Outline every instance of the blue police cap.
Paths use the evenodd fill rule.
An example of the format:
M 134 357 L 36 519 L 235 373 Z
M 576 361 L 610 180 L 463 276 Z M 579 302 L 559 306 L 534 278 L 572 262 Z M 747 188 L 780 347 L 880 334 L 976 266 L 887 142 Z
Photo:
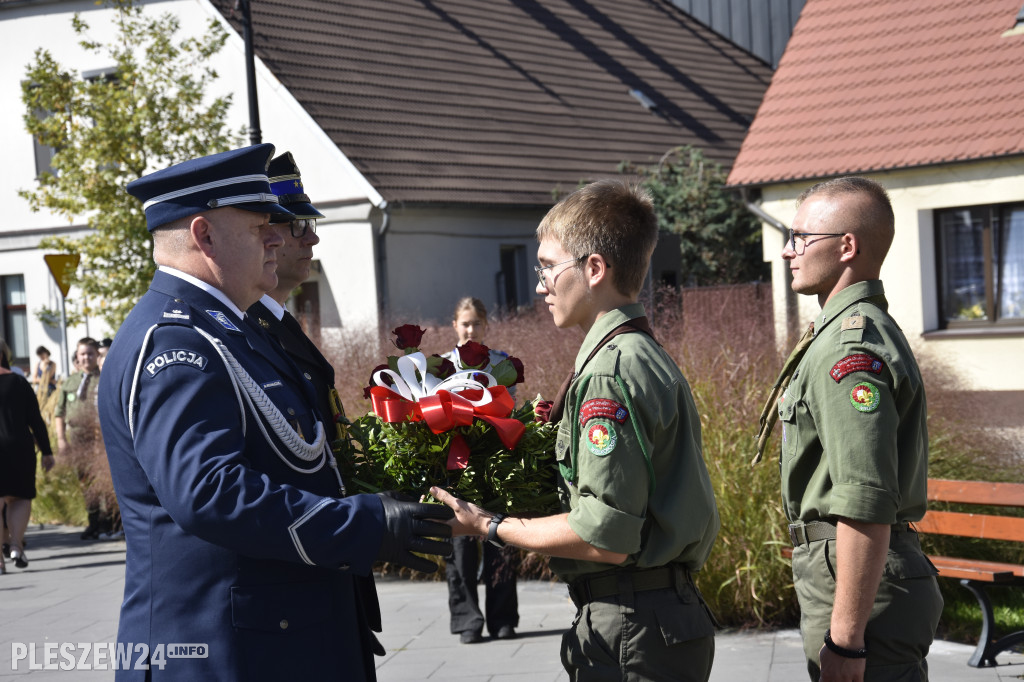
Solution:
M 316 219 L 326 217 L 310 203 L 309 197 L 305 194 L 299 170 L 290 152 L 285 152 L 270 162 L 268 169 L 269 182 L 272 190 L 278 198 L 280 204 L 286 208 L 298 219 Z
M 248 211 L 278 215 L 290 220 L 293 216 L 288 210 L 280 206 L 277 196 L 271 191 L 267 171 L 268 165 L 275 149 L 272 144 L 259 144 L 186 161 L 137 179 L 127 184 L 127 192 L 143 202 L 149 231 L 174 221 L 216 208 L 231 207 Z

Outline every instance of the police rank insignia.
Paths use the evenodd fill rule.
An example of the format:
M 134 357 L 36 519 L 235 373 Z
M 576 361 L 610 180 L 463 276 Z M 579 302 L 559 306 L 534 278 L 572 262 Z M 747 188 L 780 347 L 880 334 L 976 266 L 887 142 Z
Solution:
M 880 393 L 877 387 L 871 383 L 865 381 L 857 384 L 851 389 L 850 399 L 851 403 L 856 410 L 863 412 L 872 412 L 878 407 L 880 400 Z
M 846 357 L 835 364 L 832 368 L 829 373 L 832 379 L 838 383 L 846 376 L 854 372 L 861 371 L 870 372 L 876 374 L 881 374 L 884 364 L 880 359 L 868 354 L 854 354 Z
M 579 416 L 580 426 L 584 425 L 590 420 L 596 418 L 601 418 L 613 420 L 621 424 L 627 419 L 629 413 L 626 407 L 615 401 L 608 399 L 592 399 L 583 403 L 579 412 Z
M 215 310 L 205 310 L 208 314 L 225 328 L 232 331 L 241 332 L 241 331 L 237 326 L 233 324 L 226 314 L 221 311 Z
M 617 442 L 617 435 L 614 426 L 610 421 L 603 419 L 596 419 L 591 424 L 586 431 L 587 447 L 594 454 L 598 456 L 604 456 L 610 453 L 614 449 Z

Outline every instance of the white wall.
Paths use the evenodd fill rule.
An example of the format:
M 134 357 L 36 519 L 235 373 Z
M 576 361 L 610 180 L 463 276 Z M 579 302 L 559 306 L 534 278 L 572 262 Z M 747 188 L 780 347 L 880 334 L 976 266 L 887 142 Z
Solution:
M 82 71 L 113 66 L 105 55 L 94 55 L 81 49 L 70 23 L 72 15 L 79 11 L 91 28 L 90 37 L 104 43 L 114 37 L 113 12 L 89 0 L 37 3 L 9 8 L 0 5 L 0 44 L 4 45 L 4 69 L 0 69 L 0 97 L 8 106 L 0 108 L 0 139 L 5 158 L 0 167 L 0 202 L 5 208 L 5 219 L 0 227 L 0 274 L 24 274 L 28 300 L 30 346 L 51 345 L 57 332 L 37 322 L 34 312 L 46 305 L 53 306 L 52 291 L 56 291 L 39 251 L 23 244 L 25 231 L 46 231 L 69 226 L 69 221 L 45 212 L 32 213 L 26 201 L 17 196 L 17 189 L 34 189 L 35 165 L 32 139 L 24 128 L 19 86 L 37 48 L 46 47 L 60 64 Z M 263 141 L 275 144 L 278 152 L 291 151 L 299 164 L 307 193 L 318 206 L 343 206 L 363 203 L 362 208 L 325 211 L 329 216 L 323 227 L 325 245 L 317 252 L 333 292 L 350 290 L 353 282 L 374 282 L 368 203 L 377 204 L 381 198 L 268 70 L 257 62 L 258 90 Z M 235 96 L 229 116 L 229 129 L 239 131 L 248 123 L 243 40 L 231 30 L 228 42 L 213 62 L 221 80 L 208 92 L 212 97 L 231 91 Z M 203 33 L 210 18 L 224 21 L 206 0 L 169 0 L 147 2 L 145 12 L 177 14 L 181 22 L 180 38 Z M 338 298 L 337 302 L 341 323 L 376 325 L 376 300 L 363 296 Z M 90 326 L 91 335 L 99 338 L 110 333 L 95 319 Z M 84 329 L 68 331 L 72 343 L 84 333 Z M 86 223 L 80 216 L 70 222 L 79 226 Z M 249 145 L 247 134 L 241 145 Z
M 455 304 L 460 297 L 469 296 L 480 298 L 491 313 L 497 303 L 496 276 L 501 270 L 500 251 L 502 245 L 520 245 L 525 247 L 525 261 L 519 275 L 525 283 L 531 302 L 535 297 L 536 228 L 545 210 L 475 210 L 446 208 L 393 210 L 386 238 L 386 266 L 390 322 L 429 320 L 445 323 L 450 319 Z
M 869 175 L 887 189 L 892 200 L 896 224 L 896 237 L 881 272 L 891 312 L 915 347 L 945 362 L 973 390 L 1024 390 L 1024 326 L 1006 333 L 972 333 L 968 335 L 959 330 L 939 330 L 939 322 L 933 211 L 938 209 L 1024 201 L 1024 160 L 1014 159 Z M 773 294 L 776 322 L 776 337 L 780 345 L 785 345 L 785 264 L 781 257 L 784 239 L 776 229 L 764 225 L 764 258 L 773 265 Z M 791 226 L 796 210 L 794 199 L 812 183 L 791 183 L 763 188 L 762 208 L 787 226 Z M 814 297 L 799 296 L 800 324 L 808 323 L 820 310 Z

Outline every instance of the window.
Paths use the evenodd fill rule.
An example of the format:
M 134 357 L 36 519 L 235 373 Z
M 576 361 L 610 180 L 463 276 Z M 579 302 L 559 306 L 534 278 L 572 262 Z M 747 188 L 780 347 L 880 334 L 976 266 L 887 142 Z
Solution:
M 1024 319 L 1024 203 L 943 210 L 936 212 L 940 309 L 943 326 L 950 327 L 993 325 L 1004 323 L 1020 324 Z
M 29 358 L 26 299 L 23 275 L 0 276 L 0 301 L 2 301 L 2 328 L 0 332 L 12 350 L 14 363 L 21 365 L 28 364 Z
M 501 269 L 496 278 L 497 298 L 500 307 L 509 311 L 514 311 L 520 306 L 526 305 L 530 300 L 530 284 L 537 279 L 526 274 L 529 270 L 526 259 L 526 247 L 519 245 L 501 245 L 500 250 L 500 263 Z

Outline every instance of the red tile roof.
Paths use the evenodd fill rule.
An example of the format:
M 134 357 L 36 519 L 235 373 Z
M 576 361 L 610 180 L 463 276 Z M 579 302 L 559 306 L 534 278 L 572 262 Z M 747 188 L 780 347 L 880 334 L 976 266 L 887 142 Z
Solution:
M 730 166 L 772 75 L 768 65 L 708 29 L 665 0 L 485 0 L 262 0 L 252 3 L 256 53 L 385 199 L 394 202 L 550 206 L 554 190 L 571 191 L 582 180 L 616 174 L 619 162 L 654 163 L 671 147 L 693 143 L 721 165 Z M 238 30 L 234 0 L 212 0 Z M 628 91 L 640 90 L 657 104 L 658 114 L 648 112 Z
M 808 0 L 730 175 L 730 185 L 752 185 L 1024 154 L 1024 35 L 1002 35 L 1013 27 L 1022 0 Z

